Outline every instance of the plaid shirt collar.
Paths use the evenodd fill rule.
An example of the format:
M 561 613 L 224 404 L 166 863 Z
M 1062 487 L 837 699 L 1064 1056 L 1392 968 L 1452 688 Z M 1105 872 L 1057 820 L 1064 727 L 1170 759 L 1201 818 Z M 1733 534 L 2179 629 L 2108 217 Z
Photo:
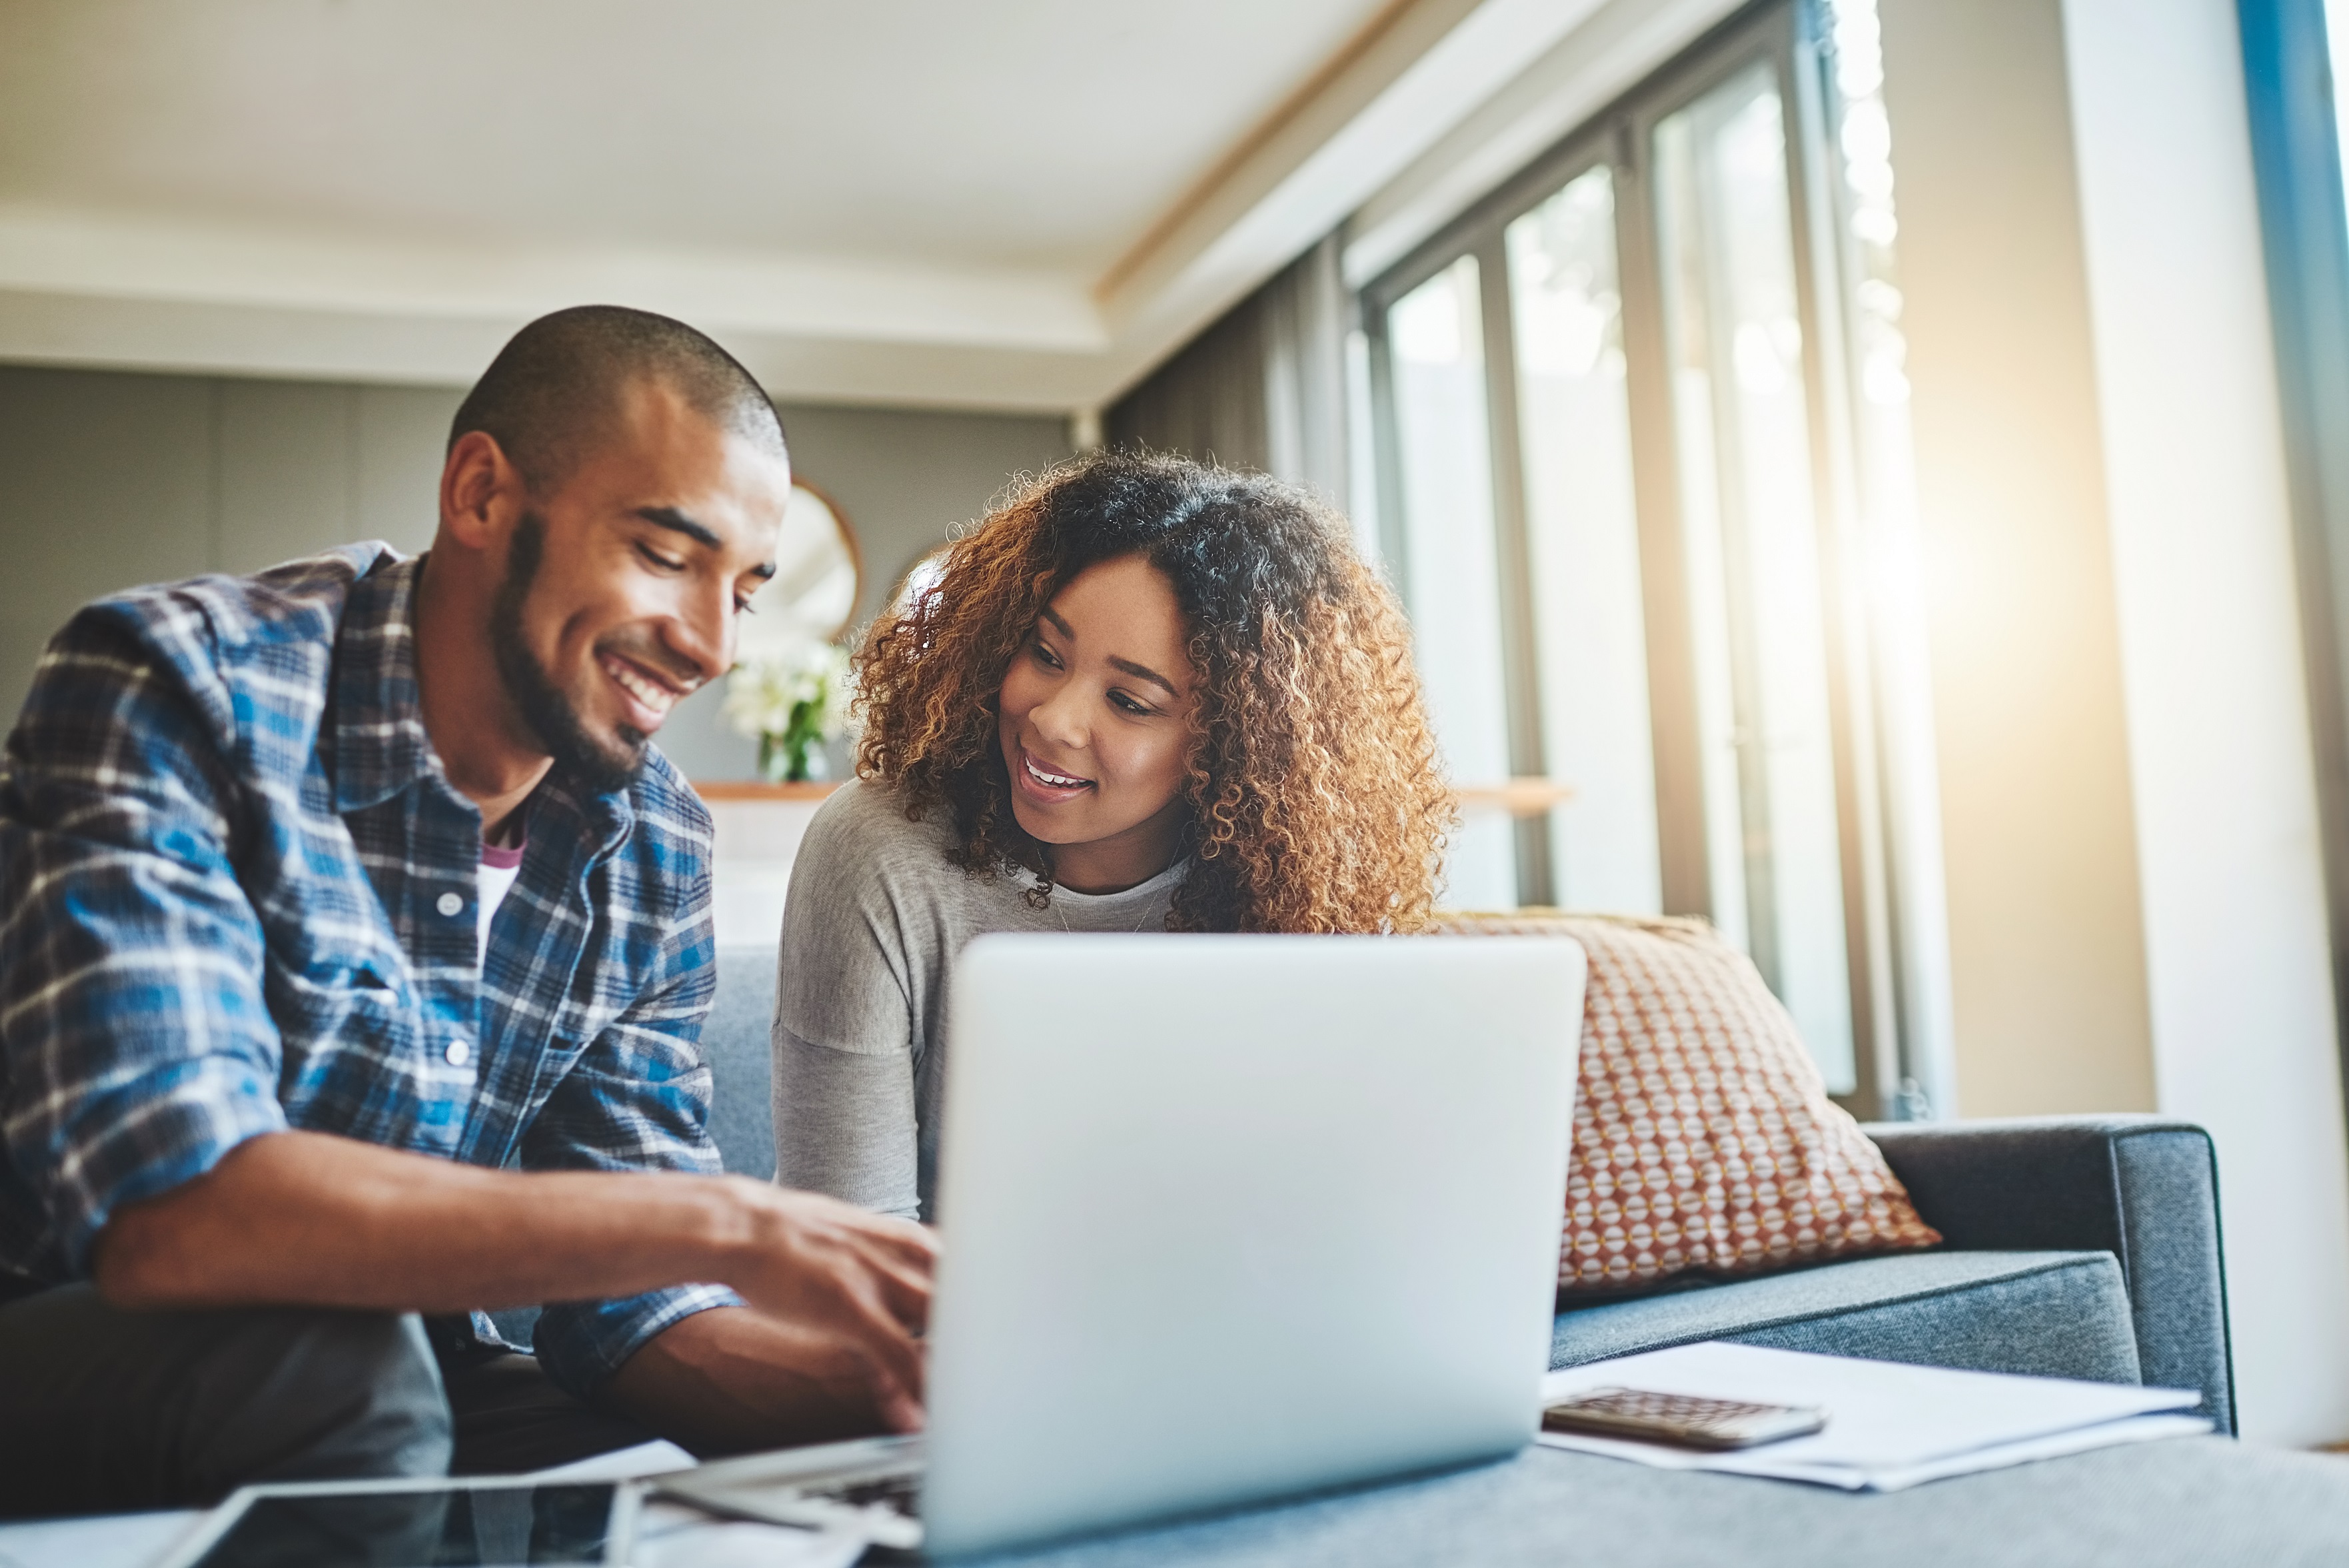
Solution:
M 380 803 L 429 778 L 460 799 L 464 798 L 449 780 L 425 725 L 416 661 L 415 604 L 426 555 L 388 562 L 354 583 L 336 642 L 333 707 L 326 719 L 333 737 L 331 759 L 336 812 L 346 815 Z M 634 828 L 634 813 L 626 789 L 599 794 L 586 789 L 574 771 L 558 760 L 532 798 L 532 810 L 574 820 L 551 830 L 575 830 L 592 861 L 603 860 L 625 843 Z

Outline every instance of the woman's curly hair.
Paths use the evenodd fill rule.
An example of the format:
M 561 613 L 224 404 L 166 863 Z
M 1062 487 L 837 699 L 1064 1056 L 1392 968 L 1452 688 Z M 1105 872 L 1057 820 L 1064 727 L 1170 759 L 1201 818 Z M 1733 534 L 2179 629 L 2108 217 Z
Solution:
M 854 659 L 863 727 L 856 773 L 896 786 L 911 817 L 942 804 L 953 812 L 956 861 L 975 875 L 1006 870 L 1024 859 L 1050 872 L 1049 848 L 1030 841 L 1014 818 L 998 731 L 999 687 L 1052 594 L 1092 564 L 1138 554 L 1164 575 L 1185 619 L 1188 659 L 1199 676 L 1184 792 L 1190 808 L 1181 847 L 1194 863 L 1174 894 L 1168 928 L 1182 931 L 1322 933 L 1413 932 L 1429 920 L 1443 848 L 1457 812 L 1423 707 L 1406 622 L 1393 595 L 1356 554 L 1344 521 L 1296 487 L 1164 455 L 1096 451 L 1023 481 L 944 553 L 942 573 L 868 630 Z

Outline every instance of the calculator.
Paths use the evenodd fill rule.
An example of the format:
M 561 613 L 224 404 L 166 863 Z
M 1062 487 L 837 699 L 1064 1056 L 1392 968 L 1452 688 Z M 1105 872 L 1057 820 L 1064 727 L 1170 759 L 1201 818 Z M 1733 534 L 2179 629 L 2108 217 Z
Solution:
M 1770 1404 L 1607 1386 L 1588 1391 L 1544 1409 L 1543 1429 L 1664 1443 L 1712 1450 L 1740 1449 L 1817 1432 L 1826 1424 L 1823 1408 Z

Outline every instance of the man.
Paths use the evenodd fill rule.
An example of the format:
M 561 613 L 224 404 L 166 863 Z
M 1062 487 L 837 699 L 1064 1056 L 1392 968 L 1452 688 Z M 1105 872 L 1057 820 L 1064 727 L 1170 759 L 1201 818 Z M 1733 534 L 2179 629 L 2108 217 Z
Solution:
M 585 306 L 533 322 L 502 352 L 455 418 L 432 550 L 412 562 L 362 545 L 260 573 L 135 590 L 83 609 L 48 646 L 0 775 L 0 1494 L 21 1513 L 198 1502 L 245 1481 L 439 1471 L 533 1468 L 661 1434 L 706 1449 L 917 1424 L 932 1251 L 926 1232 L 817 1197 L 718 1175 L 698 1033 L 714 985 L 707 811 L 647 740 L 677 701 L 729 669 L 741 604 L 767 576 L 791 480 L 781 426 L 751 377 L 713 343 L 682 324 L 636 311 Z M 544 1302 L 533 1360 L 503 1348 L 482 1309 Z

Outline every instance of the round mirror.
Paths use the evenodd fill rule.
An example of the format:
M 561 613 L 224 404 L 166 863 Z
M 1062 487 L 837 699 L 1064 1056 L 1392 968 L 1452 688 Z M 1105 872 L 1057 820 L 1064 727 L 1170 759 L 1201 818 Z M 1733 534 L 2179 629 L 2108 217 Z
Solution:
M 890 607 L 893 613 L 901 614 L 916 603 L 936 590 L 944 580 L 947 558 L 952 547 L 950 543 L 937 545 L 920 557 L 908 568 L 893 596 Z
M 850 627 L 861 589 L 863 564 L 858 542 L 846 516 L 823 493 L 802 482 L 794 482 L 776 546 L 777 574 L 750 598 L 751 614 L 740 622 L 738 660 L 743 663 L 791 656 L 809 645 L 834 642 Z

